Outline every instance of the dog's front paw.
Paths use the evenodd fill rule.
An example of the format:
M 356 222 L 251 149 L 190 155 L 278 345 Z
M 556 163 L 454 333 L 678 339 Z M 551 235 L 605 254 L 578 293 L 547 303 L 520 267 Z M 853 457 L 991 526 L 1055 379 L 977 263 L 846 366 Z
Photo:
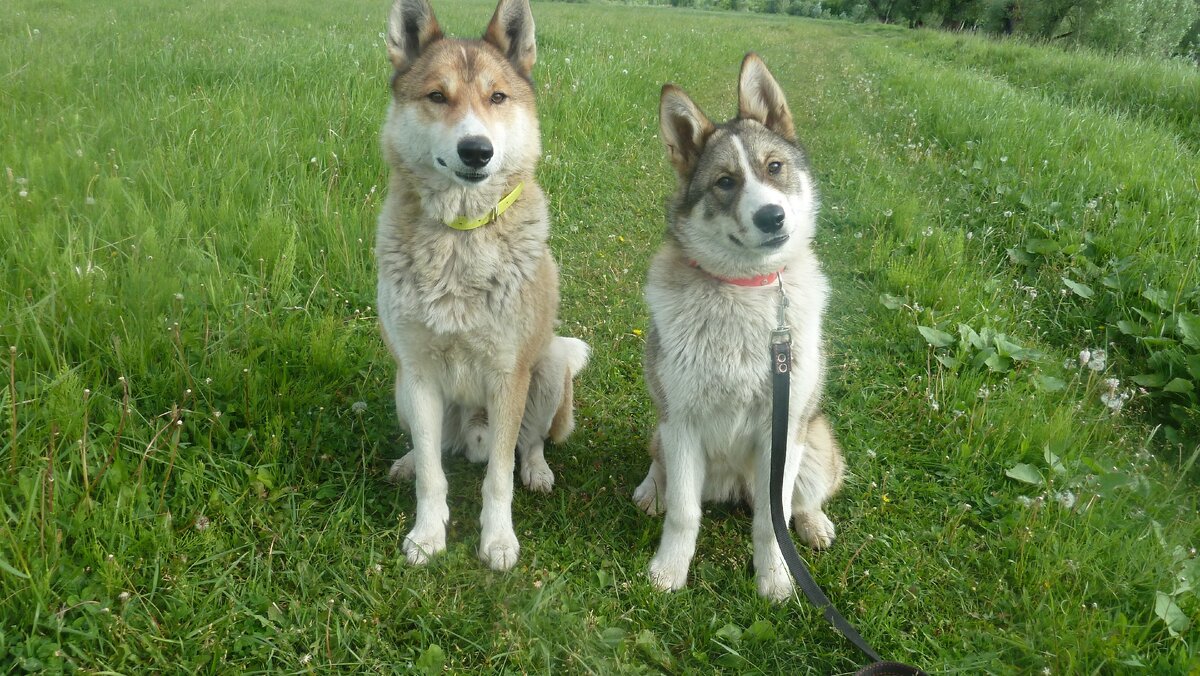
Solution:
M 764 570 L 758 571 L 756 575 L 757 588 L 760 595 L 774 602 L 781 602 L 793 596 L 794 582 L 784 562 L 780 559 L 776 564 L 766 566 Z
M 517 563 L 520 547 L 514 532 L 510 529 L 505 532 L 497 533 L 490 536 L 485 534 L 479 550 L 479 556 L 480 560 L 494 570 L 501 571 L 508 571 Z
M 831 521 L 821 510 L 799 513 L 794 516 L 793 524 L 798 536 L 808 545 L 814 549 L 825 549 L 832 545 L 836 536 L 836 529 Z
M 410 481 L 414 477 L 415 471 L 415 452 L 411 450 L 402 457 L 394 461 L 390 468 L 388 475 L 389 482 L 397 483 L 404 481 Z
M 643 481 L 635 490 L 633 494 L 633 499 L 638 508 L 650 516 L 656 516 L 661 513 L 661 503 L 658 490 L 658 484 L 651 476 L 647 476 Z
M 424 565 L 435 555 L 445 550 L 445 528 L 423 528 L 418 526 L 404 538 L 403 549 L 410 565 Z
M 521 473 L 522 482 L 530 491 L 542 493 L 549 493 L 553 488 L 555 477 L 553 472 L 543 458 L 540 457 L 536 460 L 528 459 L 522 462 Z
M 659 553 L 650 561 L 648 576 L 654 587 L 661 591 L 676 591 L 686 586 L 687 580 L 688 566 L 687 562 L 681 562 L 668 559 Z

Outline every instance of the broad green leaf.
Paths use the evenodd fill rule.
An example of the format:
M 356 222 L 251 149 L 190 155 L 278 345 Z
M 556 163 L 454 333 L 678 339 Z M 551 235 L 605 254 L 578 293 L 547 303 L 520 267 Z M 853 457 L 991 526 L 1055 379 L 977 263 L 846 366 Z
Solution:
M 958 330 L 961 340 L 967 343 L 976 349 L 981 349 L 985 344 L 983 340 L 977 332 L 968 325 L 959 323 Z
M 1043 478 L 1039 471 L 1031 465 L 1024 463 L 1019 463 L 1006 470 L 1005 474 L 1009 477 L 1025 483 L 1036 485 L 1042 485 L 1045 483 Z
M 1192 377 L 1200 381 L 1200 354 L 1196 355 L 1190 355 L 1187 360 L 1187 364 L 1188 370 Z
M 994 340 L 994 344 L 998 353 L 1003 357 L 1014 357 L 1023 351 L 1023 347 L 1013 342 L 1003 335 L 997 335 Z
M 1178 343 L 1174 339 L 1163 337 L 1151 337 L 1147 336 L 1139 339 L 1147 347 L 1154 349 L 1161 349 L 1174 346 Z
M 1092 298 L 1094 294 L 1093 290 L 1088 285 L 1073 281 L 1066 277 L 1061 277 L 1062 282 L 1076 294 L 1084 298 Z
M 1050 392 L 1055 392 L 1063 390 L 1066 385 L 1065 381 L 1056 377 L 1042 374 L 1035 374 L 1033 381 L 1037 388 L 1043 391 Z
M 416 661 L 414 666 L 418 672 L 428 675 L 439 674 L 442 672 L 445 662 L 445 654 L 442 648 L 438 645 L 434 644 L 425 649 Z
M 952 335 L 932 327 L 918 326 L 918 330 L 925 338 L 930 345 L 940 348 L 949 346 L 954 343 L 954 339 Z
M 1142 387 L 1155 388 L 1159 388 L 1166 384 L 1167 379 L 1166 375 L 1159 373 L 1148 373 L 1131 376 L 1131 380 Z
M 1056 474 L 1065 474 L 1067 470 L 1061 461 L 1058 455 L 1051 451 L 1050 447 L 1048 445 L 1044 450 L 1043 456 L 1049 469 Z
M 1174 378 L 1163 386 L 1163 390 L 1167 392 L 1180 393 L 1193 391 L 1194 387 L 1193 383 L 1189 380 L 1181 378 Z
M 1176 603 L 1173 597 L 1160 591 L 1156 592 L 1155 613 L 1159 618 L 1163 620 L 1172 636 L 1178 636 L 1188 629 L 1190 621 Z
M 905 299 L 886 293 L 882 293 L 879 298 L 880 303 L 890 310 L 899 310 L 905 303 Z
M 1185 312 L 1180 312 L 1175 315 L 1178 325 L 1178 331 L 1184 343 L 1189 346 L 1195 348 L 1200 348 L 1200 316 Z
M 991 354 L 984 362 L 989 369 L 994 372 L 1001 373 L 1008 372 L 1011 368 L 1011 360 L 998 354 Z
M 732 623 L 728 623 L 715 632 L 716 636 L 723 639 L 731 644 L 736 644 L 740 642 L 743 635 L 743 630 L 738 626 Z
M 743 639 L 749 642 L 768 642 L 777 639 L 777 633 L 773 624 L 769 621 L 761 618 L 750 625 L 743 634 Z
M 1013 264 L 1028 265 L 1032 263 L 1034 259 L 1031 255 L 1024 250 L 1016 247 L 1005 250 Z
M 1047 255 L 1057 252 L 1061 249 L 1060 244 L 1054 240 L 1041 238 L 1034 238 L 1026 241 L 1025 246 L 1025 251 L 1032 254 Z
M 935 354 L 935 359 L 945 367 L 952 370 L 956 368 L 962 364 L 957 358 L 944 354 Z
M 1121 320 L 1116 323 L 1118 328 L 1124 335 L 1141 336 L 1144 332 L 1143 326 L 1127 320 Z
M 1170 297 L 1166 291 L 1152 287 L 1146 287 L 1142 292 L 1142 296 L 1151 302 L 1159 308 L 1163 310 L 1172 310 L 1172 304 Z
M 1129 485 L 1130 481 L 1128 477 L 1118 472 L 1108 472 L 1097 477 L 1096 484 L 1096 492 L 1103 497 L 1108 497 L 1112 496 L 1115 490 Z

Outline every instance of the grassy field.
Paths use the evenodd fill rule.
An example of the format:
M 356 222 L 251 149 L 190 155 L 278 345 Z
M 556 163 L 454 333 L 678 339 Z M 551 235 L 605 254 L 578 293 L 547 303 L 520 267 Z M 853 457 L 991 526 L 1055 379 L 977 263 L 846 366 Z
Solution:
M 883 27 L 665 9 L 538 3 L 539 87 L 545 155 L 540 174 L 555 217 L 551 244 L 563 270 L 562 332 L 588 340 L 595 356 L 576 387 L 581 424 L 570 442 L 547 453 L 559 481 L 550 497 L 518 491 L 513 514 L 523 553 L 513 573 L 493 574 L 475 559 L 482 470 L 452 459 L 450 549 L 427 568 L 408 568 L 398 550 L 415 508 L 411 487 L 385 483 L 387 463 L 406 449 L 391 404 L 392 364 L 377 334 L 372 237 L 386 175 L 376 146 L 390 75 L 380 39 L 386 2 L 14 2 L 0 25 L 0 462 L 0 671 L 274 671 L 745 672 L 826 674 L 854 670 L 860 659 L 803 600 L 775 607 L 754 594 L 747 511 L 716 506 L 706 514 L 688 589 L 657 594 L 643 576 L 661 529 L 628 498 L 644 472 L 651 411 L 640 373 L 645 265 L 660 239 L 671 174 L 657 136 L 657 94 L 664 80 L 682 84 L 714 118 L 733 114 L 736 70 L 745 51 L 760 51 L 784 87 L 825 193 L 819 247 L 836 290 L 829 314 L 829 409 L 849 460 L 848 485 L 828 509 L 841 535 L 832 550 L 807 557 L 828 594 L 884 655 L 947 673 L 1195 673 L 1199 521 L 1195 384 L 1200 378 L 1197 259 L 1200 243 L 1200 75 L 1193 69 Z M 479 34 L 493 5 L 475 0 L 434 6 L 450 33 Z

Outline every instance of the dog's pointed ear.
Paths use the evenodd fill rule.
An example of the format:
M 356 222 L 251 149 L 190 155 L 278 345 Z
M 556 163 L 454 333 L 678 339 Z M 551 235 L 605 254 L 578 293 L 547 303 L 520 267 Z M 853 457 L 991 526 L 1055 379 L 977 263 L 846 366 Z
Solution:
M 680 178 L 685 179 L 691 174 L 707 140 L 715 128 L 706 116 L 684 91 L 672 84 L 665 84 L 662 90 L 660 102 L 660 131 L 662 139 L 667 148 L 668 156 Z
M 782 90 L 761 59 L 756 53 L 748 53 L 742 64 L 739 80 L 739 118 L 756 120 L 771 130 L 790 141 L 795 140 L 795 133 L 791 114 Z
M 405 72 L 429 45 L 442 37 L 441 29 L 427 0 L 395 0 L 389 13 L 385 40 L 389 57 L 397 73 Z
M 500 0 L 493 16 L 484 33 L 483 40 L 497 48 L 517 70 L 522 77 L 529 79 L 536 59 L 535 25 L 528 0 Z

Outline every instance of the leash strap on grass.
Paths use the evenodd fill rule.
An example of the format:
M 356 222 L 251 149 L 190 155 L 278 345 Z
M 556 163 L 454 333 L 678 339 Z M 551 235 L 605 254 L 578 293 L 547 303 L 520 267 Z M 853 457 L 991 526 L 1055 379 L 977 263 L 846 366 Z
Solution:
M 771 464 L 770 485 L 771 519 L 774 533 L 785 561 L 794 579 L 809 601 L 823 612 L 825 620 L 874 662 L 858 672 L 858 676 L 889 676 L 926 675 L 921 669 L 903 663 L 884 661 L 874 649 L 838 611 L 815 581 L 795 548 L 784 516 L 782 495 L 784 468 L 787 450 L 790 391 L 791 353 L 788 331 L 781 320 L 781 326 L 773 333 L 771 342 L 772 390 Z

